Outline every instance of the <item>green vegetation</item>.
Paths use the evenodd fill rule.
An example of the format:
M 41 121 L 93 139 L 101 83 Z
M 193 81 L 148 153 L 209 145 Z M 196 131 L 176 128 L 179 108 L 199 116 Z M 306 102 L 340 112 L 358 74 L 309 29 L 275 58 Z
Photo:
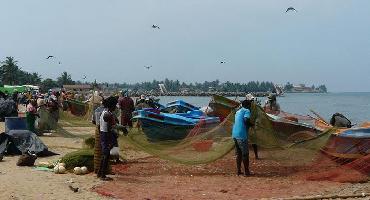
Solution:
M 274 83 L 266 81 L 258 82 L 260 81 L 251 81 L 244 83 L 233 83 L 229 81 L 222 83 L 218 80 L 212 81 L 205 81 L 202 83 L 194 82 L 196 83 L 189 83 L 181 82 L 178 80 L 170 80 L 166 78 L 164 81 L 159 81 L 155 80 L 151 81 L 131 84 L 129 83 L 104 83 L 98 84 L 96 81 L 91 83 L 87 82 L 83 84 L 90 84 L 95 87 L 117 89 L 130 89 L 134 91 L 158 91 L 159 87 L 158 84 L 164 84 L 168 92 L 206 92 L 210 91 L 227 92 L 269 92 L 275 90 Z M 36 85 L 41 86 L 42 92 L 52 88 L 61 87 L 64 85 L 81 84 L 83 83 L 79 81 L 72 81 L 71 74 L 64 72 L 55 80 L 49 78 L 43 79 L 41 77 L 37 72 L 31 73 L 23 71 L 22 68 L 17 65 L 18 62 L 12 57 L 6 57 L 5 61 L 1 61 L 0 72 L 0 85 Z M 317 87 L 313 86 L 312 91 L 319 92 L 327 92 L 326 85 L 321 85 Z M 283 89 L 288 92 L 294 92 L 294 85 L 288 82 Z
M 93 164 L 94 157 L 93 150 L 91 149 L 82 149 L 80 150 L 79 150 L 69 153 L 62 157 L 61 162 L 66 164 L 66 168 L 67 170 L 71 170 L 75 167 L 77 167 L 86 166 L 90 172 L 94 170 L 94 162 Z
M 53 80 L 49 78 L 42 80 L 41 75 L 35 72 L 31 73 L 21 70 L 23 69 L 17 65 L 18 61 L 13 58 L 15 57 L 6 57 L 5 61 L 0 61 L 0 85 L 39 85 L 43 91 L 45 91 L 51 88 L 60 87 L 66 84 L 75 84 L 71 77 L 71 75 L 64 71 L 57 80 Z
M 5 61 L 1 61 L 0 74 L 0 84 L 3 85 L 23 85 L 28 84 L 32 85 L 35 84 L 39 84 L 41 81 L 41 76 L 37 73 L 31 73 L 23 71 L 17 64 L 18 60 L 17 62 L 13 57 L 6 57 Z
M 154 80 L 151 82 L 146 82 L 131 84 L 126 83 L 120 84 L 116 83 L 112 84 L 105 83 L 104 85 L 108 85 L 109 87 L 116 88 L 125 88 L 130 89 L 136 91 L 144 90 L 145 91 L 158 90 L 158 84 L 164 84 L 168 92 L 194 91 L 208 91 L 231 92 L 266 92 L 274 90 L 274 84 L 271 82 L 266 82 L 252 81 L 245 83 L 233 83 L 229 81 L 222 83 L 218 80 L 212 81 L 206 81 L 202 83 L 188 83 L 182 82 L 182 83 L 178 80 L 172 81 L 174 80 L 165 79 L 164 81 L 160 81 Z

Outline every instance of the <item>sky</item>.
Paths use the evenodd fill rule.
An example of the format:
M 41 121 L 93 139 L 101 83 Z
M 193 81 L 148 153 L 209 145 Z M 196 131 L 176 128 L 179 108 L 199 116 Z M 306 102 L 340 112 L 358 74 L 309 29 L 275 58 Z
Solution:
M 6 56 L 13 56 L 24 71 L 37 72 L 44 78 L 56 78 L 63 71 L 69 72 L 74 80 L 82 80 L 86 74 L 87 81 L 132 83 L 145 81 L 170 79 L 188 82 L 199 82 L 216 80 L 233 82 L 266 81 L 282 84 L 289 82 L 296 84 L 303 83 L 310 85 L 325 84 L 332 92 L 357 91 L 370 91 L 370 1 L 360 0 L 354 1 L 340 0 L 217 0 L 66 0 L 0 0 L 0 60 L 4 60 Z M 298 12 L 285 12 L 292 5 Z M 150 28 L 154 24 L 158 25 L 160 29 Z M 45 59 L 52 54 L 54 59 Z M 148 70 L 143 66 L 153 66 Z

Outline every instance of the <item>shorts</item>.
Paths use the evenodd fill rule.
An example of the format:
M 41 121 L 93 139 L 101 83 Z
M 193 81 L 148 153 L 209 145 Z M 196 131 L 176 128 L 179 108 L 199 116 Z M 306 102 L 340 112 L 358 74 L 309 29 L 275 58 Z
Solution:
M 235 154 L 236 156 L 240 156 L 244 159 L 248 157 L 249 156 L 248 141 L 249 140 L 235 139 L 234 137 L 235 149 Z

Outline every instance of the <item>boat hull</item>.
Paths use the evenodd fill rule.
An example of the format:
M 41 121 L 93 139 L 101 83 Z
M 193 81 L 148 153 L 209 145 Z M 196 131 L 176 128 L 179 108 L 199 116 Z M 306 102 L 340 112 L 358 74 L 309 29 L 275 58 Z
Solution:
M 360 158 L 370 154 L 370 128 L 358 128 L 356 129 L 349 129 L 341 130 L 339 133 L 331 135 L 327 144 L 323 149 L 323 152 L 333 157 L 341 159 L 347 159 L 351 160 Z
M 147 137 L 149 141 L 154 142 L 162 141 L 175 140 L 180 140 L 184 139 L 195 126 L 193 125 L 178 125 L 170 124 L 162 122 L 158 122 L 153 120 L 147 119 L 138 119 L 138 122 L 142 130 Z
M 217 95 L 213 95 L 212 97 L 212 101 L 209 103 L 209 107 L 212 108 L 213 112 L 212 113 L 213 115 L 219 117 L 221 120 L 222 121 L 230 114 L 232 110 L 237 108 L 240 105 L 239 102 L 234 101 L 222 96 Z

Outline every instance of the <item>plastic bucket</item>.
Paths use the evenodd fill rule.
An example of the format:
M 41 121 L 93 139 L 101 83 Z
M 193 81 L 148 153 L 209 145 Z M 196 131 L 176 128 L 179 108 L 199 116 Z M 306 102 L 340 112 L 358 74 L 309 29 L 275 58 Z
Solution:
M 5 132 L 7 132 L 11 130 L 27 130 L 27 124 L 25 118 L 21 117 L 6 117 L 5 120 Z

